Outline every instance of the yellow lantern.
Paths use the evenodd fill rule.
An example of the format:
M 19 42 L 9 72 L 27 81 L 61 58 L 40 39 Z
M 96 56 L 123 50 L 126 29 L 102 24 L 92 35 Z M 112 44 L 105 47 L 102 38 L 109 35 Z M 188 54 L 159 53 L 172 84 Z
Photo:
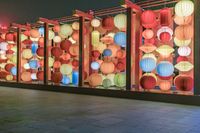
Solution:
M 182 72 L 187 72 L 193 69 L 193 64 L 189 63 L 191 62 L 186 61 L 183 61 L 179 62 L 179 63 L 175 65 L 175 68 Z
M 68 37 L 69 36 L 73 33 L 73 29 L 72 29 L 71 25 L 67 24 L 65 24 L 61 26 L 60 29 L 60 34 L 64 36 L 64 37 Z
M 73 24 L 72 22 L 72 28 L 75 30 L 79 30 L 79 23 L 78 22 L 74 22 Z
M 21 41 L 23 41 L 27 39 L 29 38 L 25 35 L 23 34 L 21 34 L 21 35 Z
M 33 54 L 32 56 L 32 52 L 31 49 L 24 49 L 22 52 L 22 57 L 26 59 L 28 59 L 32 58 Z
M 60 43 L 62 40 L 60 36 L 55 36 L 53 39 L 54 42 L 56 43 Z
M 54 58 L 50 57 L 48 59 L 48 63 L 49 67 L 53 67 L 54 61 L 55 61 Z
M 174 40 L 174 44 L 175 42 L 176 46 L 180 47 L 184 46 L 188 46 L 191 42 L 192 40 L 191 39 L 187 40 L 180 40 L 175 37 Z
M 55 37 L 55 33 L 51 30 L 49 30 L 49 40 L 51 40 Z
M 139 49 L 144 52 L 146 53 L 150 53 L 154 51 L 154 49 L 155 51 L 157 47 L 154 45 L 150 44 L 147 44 L 140 46 Z
M 109 74 L 107 75 L 106 75 L 105 79 L 109 79 L 111 82 L 111 86 L 114 86 L 114 80 L 115 74 Z
M 147 53 L 143 55 L 142 58 L 142 59 L 147 58 L 151 58 L 155 60 L 157 63 L 157 59 L 153 53 Z
M 157 82 L 158 78 L 157 77 L 154 73 L 146 73 L 142 75 L 145 76 L 151 76 L 155 78 Z
M 100 20 L 99 20 L 95 18 L 91 21 L 91 25 L 96 28 L 100 26 L 101 23 Z
M 12 63 L 16 64 L 17 62 L 17 55 L 13 55 L 10 60 L 11 60 Z
M 72 65 L 67 64 L 63 64 L 62 66 L 61 64 L 60 71 L 63 75 L 70 75 L 71 74 L 73 69 L 72 66 Z
M 115 16 L 114 19 L 114 24 L 117 28 L 121 30 L 126 29 L 127 21 L 127 16 L 124 14 L 119 14 Z
M 99 31 L 96 31 L 96 30 L 92 32 L 92 44 L 93 46 L 97 46 L 100 40 L 100 35 Z
M 13 50 L 16 54 L 17 50 L 17 46 L 15 46 L 10 49 Z
M 192 15 L 192 14 L 194 11 L 194 3 L 190 0 L 182 0 L 178 2 L 175 6 L 175 14 L 178 16 L 182 17 L 186 17 Z
M 94 48 L 94 50 L 98 50 L 100 53 L 104 53 L 103 52 L 107 47 L 107 45 L 103 43 L 99 42 L 101 43 L 98 43 Z
M 171 46 L 167 45 L 163 45 L 159 47 L 156 49 L 157 52 L 164 57 L 168 57 L 170 54 L 174 52 L 174 50 Z
M 37 42 L 39 39 L 39 37 L 37 38 L 30 37 L 30 40 L 34 42 Z
M 6 78 L 7 81 L 12 81 L 13 80 L 13 76 L 11 75 L 7 75 Z

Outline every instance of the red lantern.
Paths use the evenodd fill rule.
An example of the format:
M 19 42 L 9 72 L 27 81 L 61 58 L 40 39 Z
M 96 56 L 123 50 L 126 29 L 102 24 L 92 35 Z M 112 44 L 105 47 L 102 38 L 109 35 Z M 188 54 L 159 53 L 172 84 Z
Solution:
M 99 57 L 100 56 L 100 52 L 97 50 L 93 50 L 92 53 L 92 57 L 96 58 L 95 59 Z
M 30 36 L 30 30 L 26 30 L 23 34 L 26 36 Z
M 9 72 L 4 71 L 0 71 L 0 79 L 5 79 L 8 74 L 9 76 Z
M 32 45 L 33 42 L 31 40 L 27 39 L 22 42 L 22 43 L 26 45 Z
M 44 37 L 40 37 L 38 41 L 38 43 L 40 47 L 44 47 Z
M 53 31 L 56 32 L 60 32 L 60 25 L 56 25 L 53 27 Z
M 36 77 L 37 75 L 37 78 L 39 81 L 43 81 L 44 79 L 44 71 L 38 71 Z
M 59 83 L 62 79 L 62 74 L 59 72 L 54 72 L 51 76 L 51 80 L 55 83 Z
M 79 41 L 79 32 L 78 31 L 74 31 L 72 35 L 72 39 L 76 41 Z
M 51 50 L 51 54 L 56 57 L 60 57 L 63 53 L 63 51 L 58 47 L 53 47 Z
M 163 32 L 159 35 L 161 36 L 159 37 L 162 42 L 169 42 L 170 41 L 172 37 L 171 36 L 168 32 Z
M 43 47 L 39 47 L 36 52 L 38 56 L 43 57 L 44 55 L 44 48 Z
M 118 62 L 116 66 L 116 69 L 121 72 L 122 71 L 126 70 L 125 69 L 125 64 L 122 62 Z
M 163 26 L 169 26 L 172 22 L 172 13 L 170 9 L 168 8 L 163 8 L 165 9 L 161 9 L 160 12 L 160 25 Z
M 102 23 L 102 27 L 107 30 L 112 30 L 115 26 L 114 25 L 114 21 L 113 17 L 105 17 L 107 18 L 103 18 Z
M 72 66 L 77 67 L 79 66 L 79 61 L 75 59 L 72 61 Z
M 182 61 L 188 61 L 188 58 L 185 56 L 179 56 L 176 61 L 178 63 Z
M 146 44 L 153 44 L 151 45 L 155 44 L 156 40 L 155 42 L 155 38 L 150 38 L 152 39 L 145 39 L 144 42 Z
M 55 69 L 60 68 L 61 64 L 59 61 L 55 61 L 53 65 L 53 66 Z
M 7 56 L 9 54 L 13 54 L 14 52 L 14 51 L 9 49 L 9 50 L 6 51 Z
M 172 77 L 173 76 L 163 77 L 158 75 L 158 77 L 162 80 L 170 80 Z
M 15 66 L 16 65 L 10 63 L 5 65 L 5 70 L 9 72 L 10 72 L 11 68 Z
M 183 75 L 181 75 L 177 76 L 174 80 L 174 83 L 176 87 L 178 90 L 187 91 L 191 91 L 193 88 L 194 82 L 192 77 Z
M 153 11 L 149 10 L 145 11 L 144 11 L 141 16 L 142 25 L 146 28 L 154 28 L 157 24 L 156 19 L 156 15 Z
M 156 81 L 155 77 L 151 76 L 143 76 L 140 80 L 140 84 L 143 89 L 148 89 L 146 90 L 154 89 L 156 85 Z
M 14 35 L 11 33 L 6 34 L 6 38 L 5 36 L 6 40 L 7 41 L 14 41 Z
M 67 51 L 68 52 L 69 51 L 69 47 L 72 45 L 71 41 L 67 40 L 63 40 L 60 45 L 61 49 Z

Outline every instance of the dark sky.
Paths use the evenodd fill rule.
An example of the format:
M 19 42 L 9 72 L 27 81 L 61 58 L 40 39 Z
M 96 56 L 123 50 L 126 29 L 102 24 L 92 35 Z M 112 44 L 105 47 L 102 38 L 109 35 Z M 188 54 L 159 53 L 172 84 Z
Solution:
M 31 22 L 35 22 L 38 18 L 39 17 L 52 18 L 56 18 L 71 15 L 73 9 L 79 9 L 85 11 L 92 9 L 98 9 L 116 6 L 119 6 L 120 0 L 0 0 L 0 24 L 8 24 L 12 22 L 20 23 Z

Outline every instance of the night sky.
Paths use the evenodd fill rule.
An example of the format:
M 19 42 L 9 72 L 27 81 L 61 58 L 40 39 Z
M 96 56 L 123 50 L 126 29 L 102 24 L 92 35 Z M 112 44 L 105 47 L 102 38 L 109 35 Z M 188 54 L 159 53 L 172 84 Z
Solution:
M 28 23 L 34 22 L 38 20 L 38 17 L 51 18 L 55 18 L 67 16 L 72 14 L 72 10 L 77 9 L 79 9 L 85 11 L 96 9 L 106 8 L 115 6 L 119 6 L 120 0 L 0 0 L 0 24 L 7 25 L 12 22 L 21 23 L 30 22 Z

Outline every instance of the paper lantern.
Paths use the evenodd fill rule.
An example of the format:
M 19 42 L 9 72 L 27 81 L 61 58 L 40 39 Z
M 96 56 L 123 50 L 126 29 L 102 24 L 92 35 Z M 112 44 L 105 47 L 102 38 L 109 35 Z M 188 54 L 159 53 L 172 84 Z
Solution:
M 159 37 L 159 41 L 160 40 L 163 42 L 169 42 L 172 38 L 172 36 L 167 32 L 162 32 Z
M 103 52 L 107 47 L 107 45 L 102 43 L 99 43 L 98 45 L 94 47 L 94 50 L 98 50 L 100 53 L 104 53 Z
M 5 65 L 5 70 L 9 72 L 11 71 L 11 70 L 15 65 L 11 63 L 9 63 Z
M 31 76 L 32 81 L 33 80 L 37 80 L 37 76 L 36 73 L 32 73 Z
M 158 48 L 154 45 L 150 44 L 146 44 L 139 47 L 139 49 L 145 53 L 150 53 L 157 49 Z
M 59 26 L 61 25 L 56 25 L 53 27 L 53 31 L 56 32 L 60 32 L 61 27 Z
M 175 32 L 175 37 L 180 40 L 188 40 L 192 38 L 193 38 L 194 34 L 194 28 L 190 25 L 182 25 L 184 26 L 180 26 L 176 27 Z
M 70 78 L 68 76 L 64 75 L 63 74 L 62 81 L 61 82 L 66 85 L 70 84 Z
M 109 62 L 105 61 L 101 64 L 100 69 L 103 74 L 108 74 L 113 73 L 115 69 L 115 64 L 114 66 L 113 62 Z
M 186 91 L 191 91 L 193 89 L 194 85 L 194 81 L 192 77 L 184 75 L 180 75 L 178 76 L 174 79 L 174 83 L 176 87 L 177 90 Z
M 102 84 L 105 89 L 106 89 L 112 86 L 112 84 L 111 80 L 106 78 L 106 79 L 103 80 Z
M 114 24 L 114 20 L 113 17 L 109 17 L 111 16 L 103 18 L 102 23 L 102 27 L 107 30 L 111 30 L 115 28 Z
M 147 29 L 143 31 L 142 35 L 145 39 L 149 39 L 153 38 L 154 34 L 153 30 L 149 29 Z
M 155 78 L 157 83 L 158 80 L 157 75 L 153 73 L 144 73 L 143 76 L 151 76 Z
M 114 83 L 116 86 L 121 88 L 126 86 L 126 74 L 122 73 L 119 73 L 115 75 L 114 79 Z
M 123 30 L 126 29 L 127 21 L 127 16 L 124 14 L 119 14 L 115 16 L 114 19 L 114 24 L 119 30 Z
M 24 63 L 23 67 L 25 67 L 23 68 L 27 70 L 31 68 L 30 67 L 29 63 Z
M 93 56 L 91 57 L 98 58 L 99 57 L 101 53 L 97 50 L 93 50 L 91 54 Z
M 152 77 L 154 76 L 147 75 L 149 76 L 142 76 L 142 78 L 140 80 L 140 84 L 143 89 L 145 89 L 150 90 L 155 88 L 156 84 L 156 78 Z
M 31 49 L 24 49 L 22 52 L 22 57 L 26 59 L 28 59 L 32 58 L 33 54 L 32 56 L 32 52 Z
M 57 47 L 53 47 L 51 50 L 51 52 L 52 56 L 59 57 L 63 54 L 63 50 L 62 52 L 61 48 Z
M 149 72 L 153 71 L 156 67 L 156 61 L 152 58 L 145 58 L 141 60 L 140 61 L 140 68 L 145 72 Z
M 190 0 L 182 0 L 178 2 L 175 6 L 175 14 L 178 16 L 182 17 L 186 17 L 192 15 L 194 11 L 194 3 Z
M 43 81 L 44 77 L 44 71 L 38 71 L 36 75 L 38 80 L 41 81 Z
M 170 54 L 174 52 L 174 50 L 171 46 L 167 45 L 162 45 L 156 49 L 157 52 L 164 57 L 168 57 Z
M 75 30 L 79 30 L 80 27 L 79 22 L 73 22 L 72 24 L 72 28 Z
M 116 66 L 116 69 L 121 72 L 125 70 L 126 64 L 124 62 L 120 61 L 119 61 Z
M 70 36 L 73 32 L 73 29 L 72 28 L 69 24 L 65 24 L 61 26 L 60 29 L 60 34 L 66 37 Z
M 21 80 L 25 82 L 28 82 L 32 80 L 31 77 L 31 73 L 29 72 L 22 72 L 21 75 Z
M 186 46 L 181 46 L 183 47 L 179 47 L 178 50 L 178 54 L 181 56 L 189 56 L 191 54 L 191 50 L 190 47 Z
M 51 78 L 52 82 L 56 83 L 60 83 L 61 82 L 63 77 L 61 73 L 59 72 L 54 72 L 51 76 Z
M 29 36 L 30 36 L 30 30 L 25 30 L 27 31 L 24 31 L 22 35 Z
M 112 44 L 111 46 L 110 44 L 107 48 L 107 49 L 111 50 L 112 55 L 111 53 L 110 57 L 116 57 L 118 49 L 119 50 L 120 50 L 120 46 L 118 45 Z
M 44 37 L 40 37 L 38 41 L 38 45 L 41 47 L 44 47 Z
M 94 73 L 90 75 L 88 81 L 90 86 L 94 87 L 98 86 L 102 84 L 102 76 L 100 74 Z
M 78 31 L 74 31 L 72 35 L 72 39 L 76 41 L 79 41 L 79 32 Z
M 59 61 L 55 61 L 53 64 L 53 68 L 56 68 L 54 69 L 60 68 L 61 64 Z
M 172 75 L 174 71 L 174 67 L 173 64 L 168 61 L 162 61 L 157 65 L 156 70 L 158 75 L 164 77 L 168 77 Z
M 31 45 L 31 50 L 33 55 L 37 53 L 36 52 L 38 48 L 38 44 L 34 43 Z
M 6 78 L 7 81 L 12 81 L 14 79 L 13 75 L 7 75 Z
M 91 64 L 91 68 L 94 70 L 98 70 L 100 68 L 100 64 L 97 62 L 92 62 Z
M 96 27 L 95 28 L 99 27 L 101 23 L 99 19 L 93 18 L 95 19 L 92 19 L 91 23 L 92 27 Z
M 160 90 L 165 91 L 169 91 L 171 88 L 171 82 L 169 81 L 161 81 L 159 84 Z
M 6 42 L 1 42 L 0 45 L 0 49 L 5 51 L 9 49 L 6 47 L 8 47 L 8 43 Z
M 79 45 L 77 44 L 73 44 L 75 45 L 71 45 L 69 48 L 69 53 L 73 56 L 78 56 L 79 54 Z
M 68 64 L 62 64 L 60 68 L 60 72 L 64 75 L 70 75 L 71 74 L 73 69 L 72 70 L 72 66 Z
M 71 41 L 67 40 L 63 40 L 60 45 L 60 47 L 62 50 L 69 51 L 69 47 L 72 45 Z
M 167 32 L 172 38 L 173 34 L 173 31 L 170 27 L 166 26 L 164 26 L 160 28 L 157 32 L 157 36 L 160 41 L 160 36 L 161 34 Z M 171 40 L 171 39 L 170 38 L 170 40 Z
M 105 76 L 105 79 L 109 79 L 111 82 L 111 86 L 112 86 L 116 85 L 114 84 L 114 80 L 115 74 L 109 74 Z
M 149 58 L 154 59 L 157 63 L 157 59 L 156 56 L 152 53 L 147 53 L 143 55 L 142 58 L 142 59 Z
M 170 8 L 164 8 L 160 10 L 160 25 L 163 26 L 167 26 L 171 25 L 172 21 L 172 12 Z
M 141 20 L 143 27 L 147 28 L 151 28 L 155 27 L 156 19 L 156 15 L 153 11 L 149 10 L 147 10 L 143 12 L 141 16 Z
M 78 85 L 79 78 L 79 74 L 78 71 L 73 71 L 72 74 L 72 84 L 74 85 Z
M 54 42 L 56 43 L 60 43 L 62 40 L 60 36 L 55 36 L 53 39 Z
M 33 38 L 39 38 L 40 36 L 40 34 L 38 30 L 37 29 L 33 29 L 31 30 L 30 31 L 30 36 Z
M 10 71 L 12 75 L 16 76 L 17 74 L 17 69 L 14 65 L 14 67 L 12 67 Z
M 175 15 L 174 20 L 174 22 L 178 25 L 186 25 L 190 24 L 192 20 L 192 16 L 182 17 Z
M 114 39 L 115 44 L 116 44 L 122 47 L 126 47 L 126 42 L 127 44 L 126 39 L 126 33 L 122 32 L 119 32 L 115 34 Z
M 92 32 L 92 44 L 93 46 L 97 46 L 99 43 L 100 39 L 100 35 L 99 31 L 95 31 L 97 30 L 93 31 Z
M 10 33 L 7 33 L 5 37 L 5 38 L 7 42 L 14 41 L 14 34 Z
M 103 37 L 99 40 L 103 43 L 108 44 L 113 44 L 114 42 L 113 37 L 111 37 L 107 35 Z
M 49 37 L 49 40 L 51 40 L 55 37 L 55 33 L 51 30 L 49 30 L 49 35 L 48 33 Z
M 111 56 L 112 55 L 112 51 L 110 49 L 106 49 L 103 51 L 103 55 L 106 56 Z
M 37 69 L 39 67 L 38 60 L 31 60 L 29 63 L 29 65 L 31 69 Z
M 180 47 L 183 46 L 187 46 L 191 43 L 192 39 L 186 40 L 180 40 L 175 37 L 174 40 L 174 44 L 175 42 L 176 46 Z
M 126 57 L 126 51 L 121 49 L 117 51 L 116 56 L 117 58 L 122 59 Z
M 179 56 L 176 61 L 178 63 L 182 61 L 188 61 L 188 58 L 184 56 Z
M 43 47 L 39 47 L 36 52 L 38 56 L 43 57 L 44 55 L 44 48 Z
M 193 69 L 193 64 L 189 63 L 191 62 L 186 61 L 183 61 L 179 62 L 179 63 L 175 65 L 175 68 L 182 72 L 187 72 Z
M 39 31 L 40 35 L 40 36 L 44 36 L 44 27 L 40 27 L 38 31 Z

